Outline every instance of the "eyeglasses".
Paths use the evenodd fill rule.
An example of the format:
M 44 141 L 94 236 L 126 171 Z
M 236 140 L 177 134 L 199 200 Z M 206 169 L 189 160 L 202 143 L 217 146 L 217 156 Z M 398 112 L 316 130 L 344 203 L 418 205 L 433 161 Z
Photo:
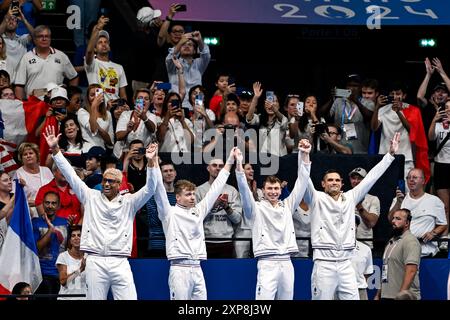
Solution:
M 301 97 L 297 94 L 288 94 L 287 97 L 290 98 L 298 98 Z
M 213 163 L 209 164 L 213 167 L 217 167 L 221 168 L 224 167 L 224 164 Z
M 340 133 L 336 132 L 328 132 L 329 135 L 337 135 Z
M 406 179 L 409 180 L 418 180 L 423 178 L 420 176 L 407 176 Z
M 36 38 L 41 39 L 49 39 L 52 37 L 49 35 L 37 35 Z
M 110 184 L 119 183 L 121 182 L 114 179 L 103 178 L 102 181 L 102 183 L 108 183 Z

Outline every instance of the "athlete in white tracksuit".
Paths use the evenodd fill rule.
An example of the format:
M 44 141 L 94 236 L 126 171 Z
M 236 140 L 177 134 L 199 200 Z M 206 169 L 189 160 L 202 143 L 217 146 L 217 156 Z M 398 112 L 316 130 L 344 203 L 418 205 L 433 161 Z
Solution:
M 119 191 L 122 175 L 118 169 L 109 169 L 104 172 L 102 184 L 103 188 L 102 192 L 91 189 L 80 179 L 72 167 L 59 150 L 58 145 L 58 138 L 54 134 L 54 128 L 46 128 L 46 135 L 47 143 L 53 151 L 53 159 L 61 172 L 67 180 L 80 201 L 85 206 L 82 235 L 80 249 L 88 254 L 85 269 L 86 274 L 87 300 L 106 300 L 109 289 L 111 288 L 114 299 L 123 300 L 136 300 L 137 296 L 132 273 L 127 257 L 131 255 L 133 228 L 133 223 L 136 212 L 149 200 L 154 193 L 156 186 L 156 181 L 151 179 L 153 170 L 160 172 L 158 168 L 150 168 L 153 164 L 152 159 L 157 155 L 157 145 L 153 144 L 148 147 L 146 153 L 149 165 L 147 169 L 147 178 L 146 185 L 134 194 L 119 195 Z
M 158 216 L 162 223 L 166 241 L 166 254 L 170 263 L 169 282 L 170 296 L 172 300 L 207 300 L 206 286 L 199 261 L 207 259 L 203 221 L 212 208 L 218 197 L 222 192 L 230 173 L 231 166 L 234 161 L 233 155 L 235 148 L 233 148 L 227 161 L 203 199 L 195 205 L 195 185 L 188 181 L 184 180 L 177 181 L 175 185 L 176 203 L 175 207 L 170 205 L 163 183 L 162 176 L 159 170 L 153 171 L 157 185 L 155 199 L 158 209 Z M 158 165 L 156 160 L 154 165 Z
M 256 300 L 292 300 L 294 291 L 294 270 L 290 256 L 298 252 L 295 232 L 293 222 L 293 214 L 303 197 L 309 176 L 310 170 L 309 154 L 311 146 L 307 139 L 299 141 L 298 170 L 298 176 L 294 188 L 289 197 L 282 201 L 278 200 L 281 193 L 281 184 L 278 178 L 272 177 L 267 178 L 263 187 L 264 199 L 256 202 L 248 185 L 242 165 L 242 154 L 238 150 L 237 155 L 236 176 L 243 206 L 244 214 L 252 229 L 253 250 L 255 256 L 258 260 L 258 269 L 256 295 Z
M 331 171 L 325 174 L 322 183 L 325 192 L 316 191 L 310 179 L 304 199 L 311 209 L 311 237 L 313 252 L 314 267 L 311 278 L 311 292 L 313 300 L 333 300 L 335 293 L 339 300 L 359 300 L 359 296 L 355 273 L 351 261 L 356 242 L 355 235 L 355 206 L 362 201 L 364 197 L 376 182 L 383 174 L 394 160 L 393 156 L 398 149 L 398 143 L 400 136 L 397 132 L 391 142 L 390 150 L 376 166 L 371 170 L 360 184 L 347 192 L 341 192 L 342 180 L 339 173 Z

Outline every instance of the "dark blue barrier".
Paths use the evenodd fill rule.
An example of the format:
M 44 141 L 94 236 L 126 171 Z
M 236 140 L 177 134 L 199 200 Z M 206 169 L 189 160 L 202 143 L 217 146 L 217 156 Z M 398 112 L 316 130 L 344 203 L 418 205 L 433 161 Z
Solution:
M 255 259 L 211 259 L 202 263 L 208 294 L 208 300 L 253 300 L 255 295 L 257 267 Z M 169 300 L 168 280 L 169 264 L 167 260 L 157 259 L 135 259 L 130 261 L 133 272 L 139 299 L 152 300 Z M 446 296 L 449 267 L 448 259 L 425 259 L 421 261 L 420 276 L 422 299 L 427 300 L 445 300 Z M 310 300 L 310 278 L 313 264 L 311 259 L 293 259 L 295 274 L 295 283 L 294 300 Z M 369 299 L 373 297 L 379 284 L 381 259 L 375 259 L 374 264 L 375 273 L 369 280 Z

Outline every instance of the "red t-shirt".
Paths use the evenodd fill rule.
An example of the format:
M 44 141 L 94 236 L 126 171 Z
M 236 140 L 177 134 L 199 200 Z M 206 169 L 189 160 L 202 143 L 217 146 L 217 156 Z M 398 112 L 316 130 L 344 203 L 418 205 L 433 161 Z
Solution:
M 68 184 L 63 192 L 56 184 L 55 178 L 47 184 L 43 186 L 38 190 L 35 200 L 35 206 L 42 205 L 45 194 L 50 191 L 53 191 L 59 194 L 60 200 L 60 208 L 57 212 L 56 215 L 63 218 L 68 218 L 70 214 L 77 216 L 73 223 L 77 224 L 81 217 L 80 207 L 80 203 L 76 195 L 75 195 Z

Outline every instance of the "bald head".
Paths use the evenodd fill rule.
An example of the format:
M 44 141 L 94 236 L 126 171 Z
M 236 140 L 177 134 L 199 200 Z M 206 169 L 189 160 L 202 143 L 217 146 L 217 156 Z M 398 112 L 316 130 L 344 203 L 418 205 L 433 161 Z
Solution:
M 232 125 L 236 127 L 239 127 L 240 123 L 239 118 L 237 114 L 238 113 L 232 112 L 227 112 L 224 117 L 224 121 L 223 123 L 224 125 L 228 124 Z

